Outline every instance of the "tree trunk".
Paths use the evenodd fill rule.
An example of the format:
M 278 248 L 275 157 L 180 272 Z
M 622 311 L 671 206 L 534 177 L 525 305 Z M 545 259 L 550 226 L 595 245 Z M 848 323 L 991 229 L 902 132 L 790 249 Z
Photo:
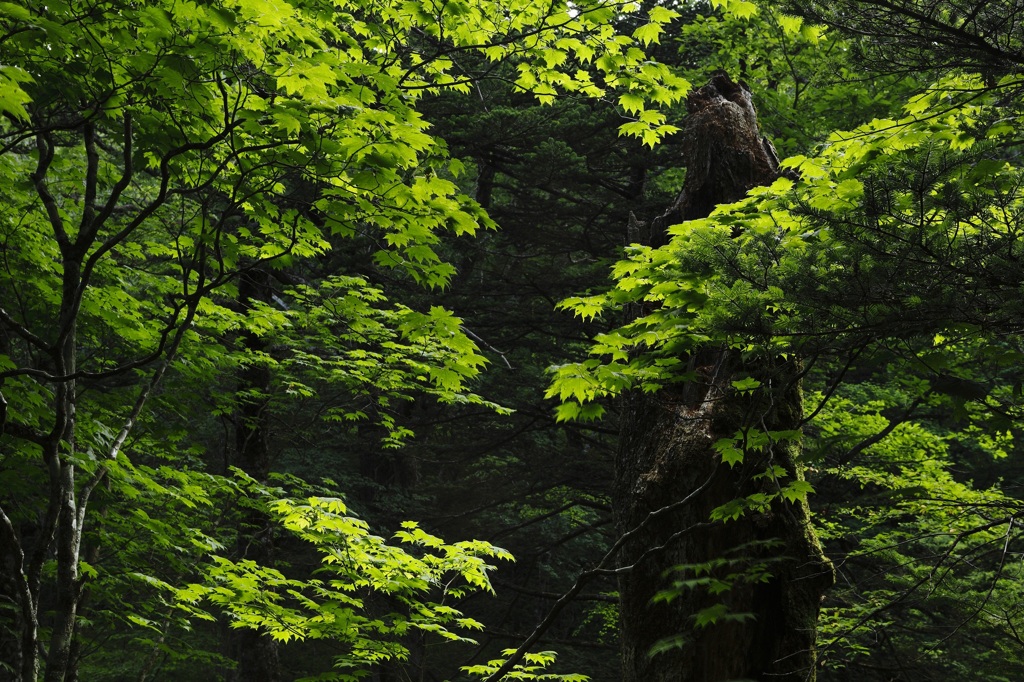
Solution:
M 266 482 L 271 470 L 268 410 L 266 395 L 270 385 L 270 370 L 261 362 L 255 361 L 240 369 L 238 377 L 238 403 L 235 415 L 235 464 L 247 474 L 262 482 Z M 248 629 L 232 629 L 229 634 L 231 647 L 237 666 L 230 678 L 242 682 L 277 682 L 282 679 L 277 642 L 261 631 Z M 274 559 L 273 541 L 270 532 L 270 519 L 256 509 L 245 511 L 241 523 L 238 549 L 240 557 L 252 560 L 261 565 L 269 565 Z M 249 309 L 255 301 L 266 302 L 271 299 L 269 276 L 264 270 L 253 268 L 242 272 L 239 281 L 239 305 L 242 310 Z M 248 351 L 259 354 L 266 350 L 264 342 L 254 332 L 244 331 L 241 340 Z
M 62 297 L 59 318 L 58 353 L 54 354 L 57 375 L 65 378 L 58 383 L 55 392 L 55 412 L 54 427 L 43 450 L 50 477 L 51 494 L 48 518 L 56 512 L 55 545 L 56 560 L 55 609 L 44 676 L 45 682 L 63 682 L 77 662 L 71 659 L 81 586 L 79 582 L 79 557 L 82 539 L 82 530 L 78 521 L 78 505 L 74 457 L 77 416 L 77 390 L 74 376 L 77 371 L 77 326 L 83 250 L 70 244 L 66 239 L 60 239 L 63 267 Z
M 735 521 L 711 522 L 712 509 L 752 494 L 778 492 L 778 483 L 771 476 L 758 476 L 770 466 L 781 467 L 790 481 L 800 477 L 797 440 L 780 440 L 760 450 L 745 451 L 743 461 L 730 469 L 713 445 L 751 426 L 763 431 L 796 430 L 803 416 L 798 367 L 793 361 L 777 360 L 751 367 L 732 351 L 708 347 L 690 357 L 689 364 L 700 379 L 650 395 L 634 393 L 625 397 L 614 499 L 618 532 L 634 532 L 620 554 L 621 639 L 625 682 L 721 682 L 740 679 L 803 682 L 814 679 L 816 623 L 821 596 L 833 580 L 832 570 L 813 534 L 806 504 L 775 501 L 767 508 L 747 512 Z M 741 199 L 750 188 L 772 182 L 780 175 L 774 149 L 759 133 L 749 90 L 720 73 L 688 97 L 683 162 L 688 170 L 682 192 L 671 209 L 652 223 L 652 243 L 665 242 L 664 231 L 671 224 L 706 217 L 716 205 Z M 759 380 L 770 390 L 739 394 L 730 384 L 740 371 Z M 709 625 L 697 625 L 697 613 L 723 604 L 727 612 Z M 732 587 L 716 595 L 694 579 L 714 577 Z M 656 594 L 668 587 L 673 600 L 652 602 Z M 690 586 L 670 584 L 671 576 L 691 581 Z

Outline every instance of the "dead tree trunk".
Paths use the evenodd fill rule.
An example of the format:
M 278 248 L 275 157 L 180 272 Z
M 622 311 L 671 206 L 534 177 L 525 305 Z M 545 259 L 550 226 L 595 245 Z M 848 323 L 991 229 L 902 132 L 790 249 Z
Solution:
M 711 510 L 736 499 L 778 488 L 772 477 L 756 477 L 770 465 L 782 468 L 791 480 L 801 475 L 795 460 L 797 441 L 779 441 L 762 450 L 747 452 L 742 463 L 732 468 L 724 464 L 712 444 L 751 426 L 767 431 L 798 429 L 803 414 L 797 367 L 792 361 L 771 360 L 752 366 L 730 351 L 708 346 L 688 360 L 700 379 L 652 395 L 632 394 L 625 398 L 615 491 L 616 524 L 620 533 L 635 531 L 620 555 L 621 634 L 625 682 L 723 682 L 729 680 L 813 681 L 815 630 L 820 599 L 834 577 L 810 526 L 806 504 L 774 501 L 769 508 L 747 513 L 736 521 L 711 522 Z M 652 243 L 658 243 L 669 225 L 707 216 L 716 205 L 741 199 L 751 187 L 772 183 L 779 175 L 778 160 L 770 143 L 760 135 L 749 90 L 720 73 L 689 96 L 683 162 L 687 170 L 682 192 L 670 211 L 652 222 Z M 671 603 L 651 602 L 679 566 L 701 566 L 733 588 L 714 596 L 708 589 L 680 587 Z M 730 384 L 740 371 L 757 378 L 771 390 L 741 395 Z M 705 627 L 695 627 L 696 613 L 722 603 L 730 614 Z M 771 577 L 751 582 L 734 576 L 760 565 Z

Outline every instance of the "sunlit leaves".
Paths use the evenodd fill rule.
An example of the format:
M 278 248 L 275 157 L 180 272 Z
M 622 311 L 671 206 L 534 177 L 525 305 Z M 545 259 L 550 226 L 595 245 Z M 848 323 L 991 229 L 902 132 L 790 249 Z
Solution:
M 1021 505 L 998 484 L 986 487 L 963 479 L 965 453 L 996 452 L 981 430 L 934 419 L 943 413 L 932 409 L 920 411 L 848 462 L 842 455 L 884 429 L 893 415 L 905 412 L 909 395 L 896 384 L 847 383 L 826 403 L 817 421 L 817 433 L 808 443 L 809 450 L 827 469 L 818 478 L 832 499 L 842 500 L 836 491 L 848 491 L 848 497 L 819 517 L 819 526 L 831 546 L 844 576 L 834 600 L 826 602 L 822 622 L 827 644 L 840 664 L 856 665 L 856 657 L 872 655 L 871 641 L 880 636 L 892 637 L 896 644 L 916 651 L 924 645 L 944 653 L 957 646 L 957 656 L 940 656 L 933 664 L 953 670 L 966 657 L 990 658 L 1007 633 L 1020 626 L 1018 569 L 1003 564 L 1003 551 L 1019 543 L 1019 533 L 1009 521 Z M 959 622 L 964 636 L 949 637 L 948 629 L 926 613 L 931 610 L 945 614 L 944 619 Z M 986 618 L 973 617 L 980 603 L 985 603 Z M 1016 661 L 1012 653 L 1001 651 L 995 656 L 1009 661 Z M 840 464 L 829 465 L 838 449 Z
M 549 672 L 548 668 L 556 661 L 556 654 L 550 651 L 534 652 L 528 652 L 524 654 L 522 663 L 516 664 L 502 679 L 529 681 L 566 682 L 587 682 L 590 678 L 586 676 L 577 674 L 560 674 Z M 464 672 L 474 677 L 485 678 L 496 673 L 501 666 L 506 662 L 507 658 L 491 659 L 485 664 L 479 664 L 462 667 Z M 505 657 L 514 655 L 515 650 L 509 649 L 502 652 Z
M 459 319 L 439 306 L 395 304 L 374 281 L 411 280 L 430 290 L 447 286 L 456 272 L 444 255 L 443 241 L 495 225 L 456 181 L 460 170 L 418 109 L 424 95 L 469 91 L 488 59 L 517 72 L 519 88 L 545 101 L 564 96 L 613 97 L 625 93 L 640 136 L 650 144 L 672 130 L 663 111 L 683 96 L 689 84 L 645 53 L 676 13 L 656 6 L 635 36 L 620 34 L 612 24 L 625 13 L 641 13 L 640 3 L 461 0 L 439 4 L 427 0 L 355 1 L 94 2 L 84 9 L 60 0 L 44 4 L 0 3 L 0 135 L 3 139 L 0 248 L 4 343 L 0 382 L 10 406 L 4 427 L 25 437 L 15 451 L 18 509 L 25 519 L 57 519 L 59 506 L 80 499 L 81 522 L 115 558 L 81 565 L 96 604 L 108 609 L 116 589 L 130 584 L 142 601 L 124 620 L 150 631 L 152 650 L 164 649 L 162 635 L 229 612 L 234 626 L 264 630 L 280 641 L 327 636 L 353 646 L 341 665 L 360 668 L 405 655 L 402 637 L 414 630 L 456 640 L 479 625 L 430 594 L 453 600 L 489 587 L 484 560 L 505 555 L 483 542 L 447 544 L 411 525 L 400 531 L 398 546 L 374 536 L 337 501 L 314 497 L 274 506 L 283 529 L 323 549 L 324 575 L 312 581 L 284 568 L 227 555 L 238 539 L 213 510 L 228 497 L 259 511 L 269 492 L 239 473 L 236 480 L 192 473 L 208 460 L 193 443 L 213 441 L 203 430 L 220 418 L 244 431 L 249 406 L 275 417 L 284 409 L 302 410 L 348 431 L 367 421 L 388 447 L 410 438 L 400 405 L 417 399 L 497 408 L 470 390 L 485 361 Z M 69 433 L 49 472 L 76 465 L 85 480 L 43 480 L 46 467 L 26 466 L 44 436 Z M 401 605 L 402 615 L 378 618 L 359 609 L 369 593 Z M 110 482 L 101 521 L 88 516 L 86 498 L 105 474 Z M 59 575 L 74 575 L 80 534 L 58 551 Z M 200 573 L 171 603 L 154 598 Z M 158 570 L 136 570 L 146 554 Z
M 482 0 L 447 4 L 439 11 L 431 3 L 395 2 L 360 8 L 346 3 L 312 11 L 281 2 L 257 10 L 250 2 L 216 6 L 180 4 L 139 8 L 142 33 L 131 40 L 119 40 L 132 20 L 123 13 L 107 16 L 100 6 L 95 55 L 77 55 L 80 62 L 112 64 L 113 94 L 102 103 L 103 116 L 115 123 L 124 111 L 135 112 L 137 153 L 156 169 L 167 152 L 232 131 L 231 151 L 189 149 L 170 160 L 176 173 L 206 158 L 207 170 L 191 178 L 191 187 L 215 181 L 237 188 L 260 187 L 257 199 L 281 192 L 256 159 L 272 153 L 291 166 L 307 166 L 314 178 L 338 187 L 321 209 L 345 231 L 362 222 L 383 231 L 387 249 L 376 258 L 383 266 L 400 267 L 428 286 L 444 285 L 453 272 L 434 252 L 438 232 L 469 233 L 490 222 L 467 197 L 421 173 L 410 172 L 444 155 L 413 108 L 420 95 L 446 88 L 465 89 L 472 78 L 445 50 L 481 52 L 493 59 L 516 59 L 521 73 L 520 86 L 543 99 L 570 93 L 598 96 L 611 87 L 662 106 L 678 100 L 689 86 L 666 69 L 647 60 L 629 37 L 616 34 L 606 22 L 613 6 L 600 2 L 553 9 L 525 1 L 511 9 Z M 43 86 L 16 66 L 4 66 L 0 101 L 11 114 L 25 118 L 22 107 L 33 97 L 46 101 L 42 89 L 61 82 L 70 93 L 106 76 L 87 69 L 78 83 L 63 63 L 61 49 L 75 38 L 66 30 L 27 10 L 11 11 L 12 21 L 33 20 L 53 28 L 44 49 L 36 33 L 19 36 L 6 63 L 37 59 L 35 71 L 47 74 Z M 640 111 L 639 127 L 631 131 L 651 143 L 672 130 L 657 111 Z M 395 36 L 411 36 L 420 30 L 439 37 L 439 46 L 407 50 Z M 670 10 L 654 8 L 648 26 L 659 28 L 676 15 Z M 233 56 L 240 54 L 251 64 L 267 65 L 266 73 L 253 73 Z M 175 101 L 173 111 L 146 103 Z M 614 6 L 614 12 L 635 11 L 639 8 Z M 263 249 L 258 257 L 274 257 L 275 251 Z M 593 65 L 595 52 L 606 61 Z
M 874 120 L 855 131 L 833 134 L 817 156 L 788 158 L 783 164 L 800 172 L 800 182 L 783 177 L 770 186 L 754 189 L 746 200 L 717 208 L 709 218 L 671 227 L 672 241 L 658 250 L 633 246 L 613 269 L 614 287 L 604 294 L 569 299 L 562 305 L 587 318 L 619 310 L 639 311 L 638 318 L 595 340 L 591 352 L 600 359 L 557 370 L 550 395 L 582 403 L 638 385 L 655 386 L 683 379 L 671 365 L 659 365 L 709 341 L 767 358 L 799 347 L 799 334 L 828 335 L 830 327 L 854 324 L 838 306 L 831 308 L 837 320 L 825 322 L 820 305 L 812 312 L 804 304 L 844 278 L 873 269 L 873 257 L 857 244 L 890 235 L 910 234 L 948 255 L 935 262 L 937 269 L 963 261 L 963 269 L 984 267 L 973 245 L 979 239 L 1007 240 L 1007 249 L 1020 250 L 1015 238 L 1024 208 L 1020 172 L 1005 161 L 970 154 L 978 123 L 991 115 L 983 98 L 971 93 L 977 83 L 969 77 L 953 77 L 912 102 L 913 116 L 898 120 Z M 928 305 L 928 295 L 907 293 L 902 299 L 905 311 Z M 865 319 L 898 314 L 883 306 L 866 306 Z M 748 390 L 742 379 L 736 390 Z M 799 287 L 812 286 L 814 295 Z
M 759 11 L 758 6 L 754 3 L 747 0 L 711 0 L 711 6 L 728 14 L 734 15 L 739 18 L 748 18 L 756 15 Z
M 469 641 L 462 632 L 481 629 L 481 625 L 447 603 L 480 590 L 490 591 L 488 560 L 511 560 L 509 553 L 480 540 L 448 544 L 408 521 L 395 535 L 398 545 L 370 533 L 367 523 L 350 516 L 342 499 L 312 496 L 301 500 L 277 498 L 265 504 L 284 528 L 317 549 L 323 566 L 318 579 L 291 579 L 278 570 L 214 553 L 207 559 L 199 581 L 175 590 L 164 584 L 161 589 L 172 593 L 175 606 L 195 617 L 205 617 L 210 606 L 230 614 L 232 627 L 258 629 L 283 642 L 307 639 L 329 639 L 344 645 L 351 652 L 336 657 L 336 667 L 358 673 L 383 660 L 405 660 L 409 653 L 402 638 L 413 629 L 450 641 Z M 391 612 L 380 617 L 367 605 L 369 600 L 390 602 Z M 249 494 L 265 497 L 275 493 L 249 481 Z
M 23 120 L 27 120 L 29 116 L 25 106 L 32 100 L 19 84 L 32 81 L 32 76 L 21 69 L 11 66 L 0 66 L 0 112 L 10 115 Z

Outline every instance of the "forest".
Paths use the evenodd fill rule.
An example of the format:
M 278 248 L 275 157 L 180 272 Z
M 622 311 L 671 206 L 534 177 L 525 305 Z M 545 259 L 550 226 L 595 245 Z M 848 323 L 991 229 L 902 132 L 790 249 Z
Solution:
M 1004 681 L 1024 680 L 1024 49 L 1023 0 L 17 0 L 0 3 L 0 676 L 18 682 L 288 681 L 841 682 Z

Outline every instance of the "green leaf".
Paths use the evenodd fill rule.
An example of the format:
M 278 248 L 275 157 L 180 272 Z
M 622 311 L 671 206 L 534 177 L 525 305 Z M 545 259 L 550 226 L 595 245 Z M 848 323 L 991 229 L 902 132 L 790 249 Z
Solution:
M 779 24 L 783 29 L 787 35 L 794 36 L 799 34 L 803 24 L 803 18 L 801 17 L 781 14 L 776 17 Z
M 736 391 L 743 393 L 748 393 L 761 386 L 761 382 L 751 377 L 747 377 L 738 380 L 734 380 L 730 383 Z
M 619 105 L 628 113 L 639 113 L 645 110 L 645 103 L 643 97 L 635 93 L 627 92 L 620 95 L 619 100 Z
M 700 628 L 705 628 L 718 622 L 728 611 L 727 605 L 719 603 L 699 610 L 695 615 L 695 627 Z
M 641 26 L 634 30 L 633 37 L 645 45 L 655 44 L 659 43 L 659 37 L 663 30 L 662 24 L 653 22 Z
M 792 503 L 799 501 L 806 500 L 808 495 L 814 492 L 813 486 L 809 482 L 802 480 L 795 480 L 786 484 L 781 490 L 781 494 L 787 501 Z

